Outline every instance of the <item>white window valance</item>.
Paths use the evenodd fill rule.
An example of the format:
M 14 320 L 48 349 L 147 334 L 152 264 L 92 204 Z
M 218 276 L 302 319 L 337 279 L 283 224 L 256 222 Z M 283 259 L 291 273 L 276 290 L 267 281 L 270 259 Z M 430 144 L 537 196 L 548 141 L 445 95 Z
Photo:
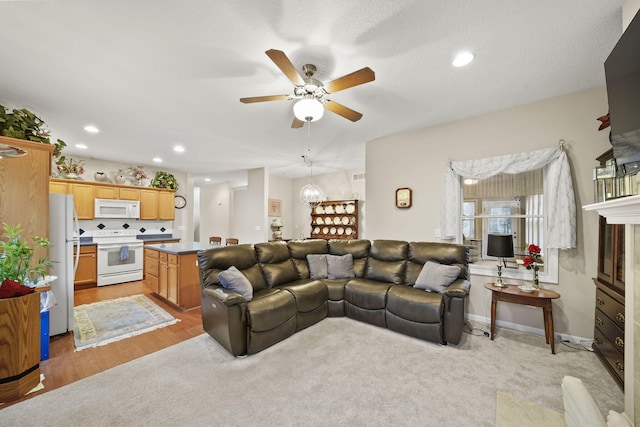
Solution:
M 543 168 L 545 191 L 544 191 L 546 215 L 546 235 L 545 239 L 547 248 L 567 249 L 576 247 L 576 208 L 570 168 L 566 152 L 562 147 L 558 147 L 528 152 L 483 159 L 451 162 L 445 173 L 444 186 L 442 199 L 441 226 L 443 236 L 460 242 L 462 193 L 461 178 L 485 179 L 500 173 L 516 174 L 536 169 Z

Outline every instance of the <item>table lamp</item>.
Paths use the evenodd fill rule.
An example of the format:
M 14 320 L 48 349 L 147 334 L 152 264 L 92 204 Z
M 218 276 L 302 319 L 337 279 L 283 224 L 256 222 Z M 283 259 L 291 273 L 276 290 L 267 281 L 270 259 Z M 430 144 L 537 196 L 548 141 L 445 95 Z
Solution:
M 488 234 L 487 251 L 487 255 L 498 257 L 498 276 L 496 282 L 493 284 L 497 287 L 506 287 L 501 277 L 502 273 L 502 263 L 506 268 L 506 263 L 505 258 L 510 258 L 514 257 L 513 239 L 511 234 Z

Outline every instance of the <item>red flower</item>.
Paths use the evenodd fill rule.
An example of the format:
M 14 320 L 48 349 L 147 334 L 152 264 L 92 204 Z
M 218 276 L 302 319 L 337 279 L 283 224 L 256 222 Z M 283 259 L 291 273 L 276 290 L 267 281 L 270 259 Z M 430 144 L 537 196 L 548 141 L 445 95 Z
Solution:
M 542 249 L 538 246 L 533 244 L 530 244 L 527 249 L 528 252 L 534 254 L 540 254 L 541 250 Z
M 529 268 L 534 262 L 533 258 L 529 256 L 525 256 L 523 260 L 523 266 Z

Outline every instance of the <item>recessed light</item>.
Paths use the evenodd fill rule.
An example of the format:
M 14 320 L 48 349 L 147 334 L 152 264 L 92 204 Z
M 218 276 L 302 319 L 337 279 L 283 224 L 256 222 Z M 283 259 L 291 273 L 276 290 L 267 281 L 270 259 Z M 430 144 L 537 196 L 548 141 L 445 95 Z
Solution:
M 452 63 L 453 67 L 461 67 L 467 65 L 474 60 L 474 56 L 472 53 L 468 52 L 464 51 L 466 52 L 461 52 L 457 54 Z
M 153 157 L 153 161 L 156 163 L 161 163 L 162 161 L 162 159 L 158 157 L 154 158 Z
M 184 147 L 180 145 L 176 145 L 174 148 L 174 151 L 178 153 L 181 153 L 185 151 L 185 149 Z
M 80 143 L 79 144 L 75 144 L 75 147 L 79 149 L 88 149 L 88 146 L 84 144 Z
M 206 182 L 210 182 L 212 180 L 209 178 L 204 178 L 205 183 Z
M 88 125 L 84 127 L 84 130 L 90 133 L 98 133 L 99 131 L 99 130 L 96 126 L 92 125 Z

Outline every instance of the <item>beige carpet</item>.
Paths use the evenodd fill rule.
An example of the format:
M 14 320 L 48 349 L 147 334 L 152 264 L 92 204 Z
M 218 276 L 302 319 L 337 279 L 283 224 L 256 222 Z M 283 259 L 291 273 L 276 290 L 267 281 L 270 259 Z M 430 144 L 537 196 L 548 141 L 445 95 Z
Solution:
M 495 340 L 466 334 L 460 346 L 444 346 L 411 338 L 391 331 L 346 318 L 329 318 L 258 354 L 243 358 L 235 358 L 205 334 L 77 382 L 0 410 L 0 425 L 41 426 L 289 426 L 496 426 L 497 391 L 558 412 L 562 411 L 561 379 L 565 374 L 581 378 L 603 411 L 610 409 L 623 411 L 623 393 L 593 354 L 558 345 L 557 355 L 552 355 L 543 337 L 501 330 Z
M 496 427 L 566 427 L 563 413 L 558 412 L 510 395 L 498 390 L 497 394 Z

